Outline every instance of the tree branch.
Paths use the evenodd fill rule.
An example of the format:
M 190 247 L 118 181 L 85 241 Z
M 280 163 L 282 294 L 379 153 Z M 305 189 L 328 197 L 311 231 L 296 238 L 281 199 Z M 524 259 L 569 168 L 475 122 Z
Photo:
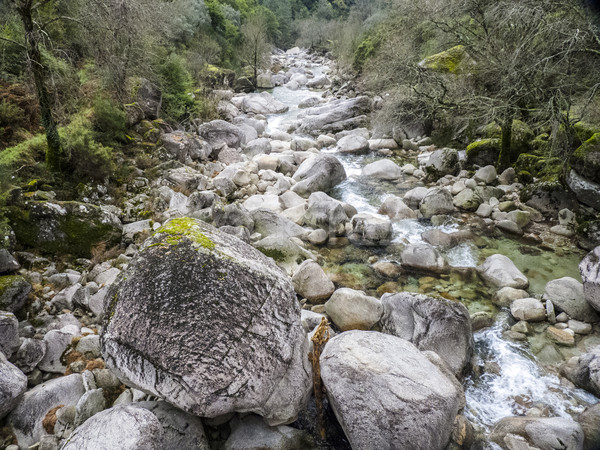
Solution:
M 2 40 L 11 43 L 20 47 L 24 50 L 28 49 L 26 47 L 26 46 L 20 43 L 8 38 L 2 37 L 0 35 L 0 40 Z

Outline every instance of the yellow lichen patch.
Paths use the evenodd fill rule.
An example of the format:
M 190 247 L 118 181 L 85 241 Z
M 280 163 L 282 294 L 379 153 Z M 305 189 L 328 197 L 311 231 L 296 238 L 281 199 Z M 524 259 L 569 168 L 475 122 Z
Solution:
M 178 219 L 173 219 L 159 229 L 155 234 L 167 234 L 167 242 L 171 245 L 176 245 L 183 237 L 187 238 L 204 248 L 211 250 L 215 250 L 215 243 L 199 230 L 200 228 L 194 219 L 188 218 L 176 218 Z

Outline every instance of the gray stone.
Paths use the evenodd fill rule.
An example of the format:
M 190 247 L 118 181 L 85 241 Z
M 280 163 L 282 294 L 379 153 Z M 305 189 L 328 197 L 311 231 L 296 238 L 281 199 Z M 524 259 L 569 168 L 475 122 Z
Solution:
M 338 132 L 347 129 L 356 128 L 363 125 L 366 121 L 366 115 L 372 110 L 372 102 L 370 98 L 366 96 L 360 96 L 352 99 L 343 99 L 331 101 L 324 105 L 307 109 L 306 113 L 298 130 L 298 134 L 310 134 L 317 135 L 323 132 Z
M 4 274 L 14 272 L 20 269 L 20 265 L 14 257 L 9 253 L 7 249 L 3 248 L 0 248 L 0 274 Z
M 469 188 L 465 188 L 455 196 L 453 202 L 454 206 L 464 210 L 471 211 L 476 211 L 482 202 L 482 200 L 473 190 Z
M 417 216 L 416 212 L 411 209 L 401 198 L 391 195 L 390 194 L 384 201 L 378 211 L 379 214 L 386 215 L 391 219 L 394 220 L 415 219 Z
M 0 310 L 0 352 L 4 353 L 5 356 L 9 358 L 19 349 L 20 343 L 19 338 L 18 321 L 14 314 Z
M 496 169 L 493 165 L 489 165 L 481 168 L 476 171 L 473 177 L 476 181 L 482 182 L 486 184 L 490 184 L 496 181 L 497 175 Z
M 342 288 L 335 291 L 331 297 L 325 304 L 325 311 L 332 321 L 341 331 L 356 330 L 370 330 L 379 320 L 383 312 L 383 308 L 381 302 L 376 298 L 368 296 L 363 292 L 347 288 Z
M 0 420 L 4 418 L 17 404 L 21 395 L 27 390 L 27 378 L 24 373 L 8 361 L 2 352 L 0 350 Z
M 434 298 L 423 295 L 405 292 L 396 294 L 384 294 L 381 299 L 383 306 L 383 315 L 380 322 L 382 332 L 394 335 L 411 342 L 423 351 L 428 350 L 437 353 L 448 366 L 455 376 L 462 376 L 471 358 L 473 351 L 473 342 L 470 316 L 465 306 L 460 303 L 440 298 Z
M 281 215 L 268 209 L 262 208 L 251 211 L 252 217 L 254 223 L 254 231 L 261 234 L 264 237 L 271 235 L 290 237 L 298 237 L 306 235 L 307 231 L 302 227 Z
M 14 364 L 25 373 L 30 373 L 44 357 L 46 352 L 46 342 L 40 339 L 26 338 L 20 346 L 14 359 Z
M 25 305 L 28 296 L 32 288 L 31 284 L 22 277 L 18 275 L 6 276 L 0 277 L 0 310 L 11 312 L 17 312 Z
M 406 192 L 402 200 L 410 207 L 414 209 L 417 209 L 422 201 L 429 192 L 429 189 L 425 187 L 416 187 Z
M 584 443 L 583 450 L 597 450 L 600 446 L 600 403 L 598 403 L 585 409 L 578 417 L 578 421 L 582 428 L 584 433 Z
M 304 215 L 304 223 L 309 226 L 322 229 L 329 233 L 333 233 L 337 235 L 341 235 L 345 233 L 345 225 L 349 219 L 343 204 L 340 201 L 336 200 L 321 192 L 316 192 L 311 194 L 308 200 L 308 207 Z
M 457 173 L 459 169 L 459 159 L 457 150 L 448 148 L 433 151 L 429 157 L 425 165 L 425 170 L 427 174 L 436 179 L 440 178 L 446 175 L 452 174 L 453 175 Z
M 401 168 L 397 164 L 390 160 L 386 159 L 381 159 L 365 166 L 362 171 L 362 176 L 367 179 L 372 180 L 395 180 L 401 178 L 403 175 Z
M 392 236 L 392 225 L 390 219 L 383 219 L 367 213 L 363 213 L 352 216 L 351 223 L 352 229 L 348 236 L 351 242 L 356 245 L 367 246 L 384 246 L 390 243 Z
M 429 190 L 420 203 L 419 208 L 424 218 L 430 219 L 433 215 L 442 215 L 454 213 L 453 197 L 448 190 L 440 188 L 434 188 Z
M 397 337 L 376 332 L 360 331 L 348 331 L 332 338 L 327 344 L 321 356 L 321 375 L 332 407 L 352 447 L 358 449 L 362 448 L 385 449 L 407 448 L 441 450 L 445 448 L 450 438 L 455 417 L 464 400 L 463 394 L 447 376 L 411 343 Z
M 26 448 L 38 442 L 45 433 L 42 423 L 44 418 L 50 410 L 59 406 L 76 405 L 85 391 L 80 373 L 56 378 L 43 383 L 24 393 L 14 410 L 8 415 L 8 421 L 11 426 L 21 448 Z
M 330 297 L 335 292 L 335 287 L 333 283 L 328 277 L 320 266 L 315 262 L 311 260 L 307 260 L 300 265 L 292 278 L 292 281 L 296 292 L 313 304 L 322 303 Z
M 596 346 L 587 353 L 582 354 L 578 356 L 574 356 L 560 367 L 560 373 L 577 386 L 590 392 L 596 396 L 600 396 L 600 346 Z
M 244 96 L 240 109 L 245 113 L 266 115 L 269 114 L 278 114 L 283 113 L 289 110 L 288 106 L 274 98 L 273 95 L 268 92 L 263 92 L 259 93 L 254 93 Z
M 408 244 L 401 254 L 401 258 L 403 267 L 408 267 L 412 269 L 433 272 L 443 272 L 447 267 L 447 263 L 443 256 L 431 245 L 426 243 L 419 243 L 415 244 Z
M 524 298 L 522 299 L 517 299 L 513 301 L 510 307 L 511 313 L 514 318 L 518 320 L 533 321 L 533 322 L 546 320 L 546 309 L 540 301 L 534 298 Z
M 562 278 L 553 280 L 547 283 L 544 293 L 544 299 L 550 300 L 557 309 L 566 313 L 572 318 L 586 322 L 597 322 L 600 318 L 598 314 L 584 298 L 583 284 L 576 280 L 570 277 L 564 277 Z
M 568 328 L 572 330 L 577 334 L 584 335 L 590 334 L 592 331 L 592 325 L 588 323 L 583 322 L 576 320 L 571 319 L 567 322 L 568 324 Z
M 306 400 L 312 384 L 306 349 L 307 343 L 300 321 L 300 309 L 290 280 L 271 260 L 245 243 L 198 220 L 180 219 L 168 223 L 146 242 L 108 294 L 101 346 L 105 361 L 123 382 L 157 396 L 186 411 L 204 417 L 215 417 L 235 411 L 254 412 L 264 417 L 271 425 L 293 421 Z
M 584 295 L 585 299 L 596 311 L 600 311 L 600 245 L 591 251 L 582 261 L 579 266 L 579 270 L 583 281 Z
M 161 142 L 164 147 L 174 158 L 183 163 L 189 162 L 193 160 L 199 160 L 204 161 L 208 159 L 213 150 L 210 144 L 197 136 L 183 131 L 174 131 L 174 132 L 163 134 L 161 137 Z
M 241 145 L 242 133 L 238 127 L 222 120 L 215 120 L 213 121 L 201 124 L 198 128 L 199 135 L 209 143 L 213 147 L 218 147 L 224 144 L 231 148 L 237 148 Z
M 231 433 L 223 447 L 224 450 L 246 450 L 255 449 L 286 450 L 310 448 L 314 448 L 315 444 L 310 436 L 307 432 L 286 426 L 268 427 L 259 416 L 249 415 L 233 422 L 231 426 Z
M 87 391 L 79 400 L 76 405 L 76 411 L 74 421 L 75 426 L 79 426 L 96 414 L 105 409 L 105 400 L 102 388 Z
M 368 140 L 361 136 L 357 135 L 349 135 L 340 139 L 337 144 L 336 150 L 341 153 L 352 154 L 361 154 L 369 152 L 369 144 Z
M 81 338 L 77 343 L 76 348 L 75 346 L 76 351 L 80 353 L 89 359 L 97 358 L 101 356 L 100 347 L 100 337 L 97 335 L 86 335 Z
M 62 374 L 66 371 L 66 366 L 63 362 L 62 356 L 66 349 L 71 344 L 72 340 L 76 335 L 69 327 L 65 327 L 59 330 L 50 330 L 44 337 L 44 341 L 46 345 L 46 352 L 38 367 L 43 371 Z
M 575 194 L 578 200 L 582 203 L 600 211 L 600 197 L 597 192 L 600 192 L 600 184 L 585 178 L 574 170 L 571 170 L 568 175 L 566 180 L 569 187 Z
M 508 287 L 519 289 L 526 289 L 529 285 L 528 279 L 522 274 L 508 257 L 500 254 L 495 254 L 488 257 L 477 269 L 481 277 L 487 282 L 499 288 Z
M 516 223 L 510 220 L 501 220 L 496 223 L 496 227 L 500 229 L 505 232 L 517 235 L 523 235 L 523 231 L 520 226 Z
M 308 197 L 311 193 L 319 191 L 327 192 L 338 184 L 346 179 L 346 173 L 344 168 L 338 159 L 331 155 L 323 154 L 318 154 L 310 157 L 303 162 L 298 168 L 293 177 L 297 182 L 291 190 L 303 197 Z
M 583 447 L 584 434 L 580 425 L 573 421 L 562 417 L 541 418 L 519 417 L 508 417 L 499 421 L 492 429 L 490 435 L 490 440 L 500 445 L 504 448 L 506 444 L 505 438 L 509 435 L 514 435 L 523 438 L 530 444 L 536 448 L 552 450 L 569 449 L 577 450 Z
M 503 307 L 509 307 L 514 300 L 529 297 L 527 291 L 510 287 L 504 287 L 496 292 L 493 297 L 492 301 L 495 305 Z
M 102 448 L 110 449 L 131 450 L 145 449 L 150 450 L 168 450 L 189 449 L 208 450 L 209 447 L 200 418 L 192 416 L 176 409 L 164 402 L 143 402 L 134 404 L 120 405 L 98 413 L 75 430 L 61 450 L 94 450 Z

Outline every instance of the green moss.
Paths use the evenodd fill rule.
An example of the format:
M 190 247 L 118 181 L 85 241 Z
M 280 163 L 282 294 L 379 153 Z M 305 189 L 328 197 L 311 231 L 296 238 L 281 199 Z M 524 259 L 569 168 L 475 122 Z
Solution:
M 591 138 L 586 141 L 575 151 L 570 160 L 570 163 L 577 172 L 586 178 L 597 183 L 600 183 L 600 133 L 596 133 Z
M 474 142 L 468 145 L 466 151 L 467 163 L 469 166 L 474 165 L 478 165 L 483 166 L 493 164 L 497 162 L 500 151 L 500 139 L 482 139 Z
M 591 138 L 596 134 L 600 133 L 600 127 L 581 121 L 574 124 L 573 127 L 577 136 L 581 142 L 587 141 Z
M 6 276 L 0 276 L 0 296 L 1 298 L 7 288 L 11 286 L 16 282 L 21 281 L 25 281 L 24 278 L 18 275 L 8 275 Z
M 266 248 L 258 248 L 258 250 L 262 252 L 265 256 L 269 257 L 278 262 L 283 262 L 287 259 L 285 253 L 280 250 L 276 249 Z
M 560 158 L 550 157 L 543 157 L 531 154 L 523 153 L 520 154 L 514 167 L 518 173 L 524 172 L 530 176 L 538 178 L 543 182 L 553 182 L 558 181 L 562 171 L 562 161 Z
M 550 140 L 550 136 L 546 132 L 535 137 L 530 143 L 531 149 L 531 153 L 539 156 L 543 156 L 549 154 L 551 149 Z
M 463 71 L 464 64 L 468 58 L 468 56 L 463 45 L 459 45 L 442 52 L 429 56 L 420 62 L 420 66 L 435 71 L 443 73 L 451 73 L 455 74 Z
M 483 129 L 483 136 L 488 139 L 500 139 L 501 137 L 502 132 L 501 128 L 498 124 L 498 123 L 494 121 L 486 125 Z
M 176 218 L 178 219 L 173 219 L 159 229 L 155 234 L 167 234 L 167 242 L 171 245 L 176 245 L 184 237 L 189 239 L 196 244 L 209 250 L 214 250 L 216 246 L 213 241 L 200 231 L 195 219 L 187 218 Z

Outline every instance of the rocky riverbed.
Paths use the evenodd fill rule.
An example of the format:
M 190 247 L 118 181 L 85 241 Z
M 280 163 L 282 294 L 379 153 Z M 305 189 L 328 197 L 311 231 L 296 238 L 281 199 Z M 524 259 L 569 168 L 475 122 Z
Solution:
M 137 130 L 155 138 L 162 163 L 144 172 L 125 187 L 126 200 L 115 206 L 104 186 L 89 187 L 82 202 L 55 200 L 52 192 L 13 193 L 0 254 L 0 416 L 5 448 L 73 449 L 206 448 L 457 449 L 483 448 L 600 449 L 600 248 L 597 242 L 576 243 L 574 201 L 556 202 L 541 190 L 526 198 L 512 168 L 500 173 L 491 165 L 475 165 L 459 150 L 435 147 L 419 128 L 377 124 L 374 114 L 385 100 L 364 94 L 338 76 L 332 61 L 296 48 L 272 57 L 278 72 L 261 75 L 262 93 L 238 94 L 225 90 L 217 92 L 222 120 L 195 124 L 188 130 L 173 130 L 163 123 L 135 118 Z M 317 351 L 313 337 L 323 318 L 330 320 L 332 337 L 323 347 L 318 366 L 325 393 L 325 440 L 318 433 L 311 352 Z M 119 249 L 103 263 L 89 257 L 98 244 Z M 67 255 L 73 258 L 45 258 L 43 254 Z

